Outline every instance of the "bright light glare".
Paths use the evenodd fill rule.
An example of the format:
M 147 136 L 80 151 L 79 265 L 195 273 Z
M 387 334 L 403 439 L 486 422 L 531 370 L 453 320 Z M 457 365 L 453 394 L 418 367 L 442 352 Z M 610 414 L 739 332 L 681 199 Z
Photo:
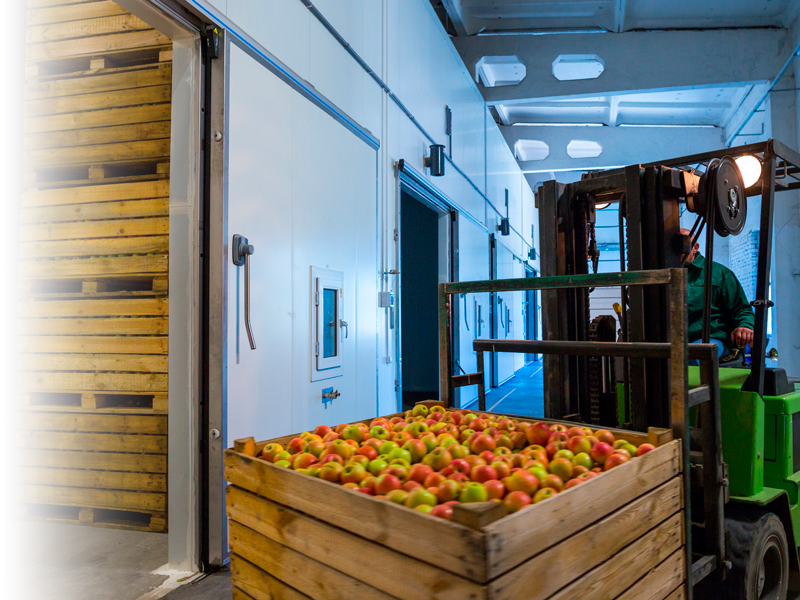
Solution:
M 601 210 L 607 208 L 610 204 L 610 202 L 605 202 L 603 203 L 596 203 L 595 205 L 595 209 L 597 210 Z
M 762 167 L 761 162 L 755 157 L 751 155 L 744 155 L 735 160 L 742 176 L 745 188 L 748 188 L 755 184 L 761 177 Z

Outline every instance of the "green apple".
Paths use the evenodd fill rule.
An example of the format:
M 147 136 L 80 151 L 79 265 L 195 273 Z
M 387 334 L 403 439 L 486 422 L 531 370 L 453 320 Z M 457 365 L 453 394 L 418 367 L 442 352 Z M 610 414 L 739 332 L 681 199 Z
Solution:
M 464 486 L 459 495 L 459 501 L 463 503 L 485 502 L 488 501 L 488 493 L 486 489 L 482 484 L 475 482 L 467 482 Z

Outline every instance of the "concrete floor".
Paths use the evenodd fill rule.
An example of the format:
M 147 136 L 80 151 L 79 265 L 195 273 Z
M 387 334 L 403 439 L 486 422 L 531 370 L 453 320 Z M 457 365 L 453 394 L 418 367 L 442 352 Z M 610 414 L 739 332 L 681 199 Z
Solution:
M 543 373 L 541 361 L 534 361 L 516 371 L 515 375 L 497 388 L 493 388 L 486 393 L 486 410 L 491 411 L 521 416 L 538 417 L 544 417 L 543 402 Z M 470 407 L 477 410 L 477 405 Z
M 146 593 L 161 585 L 168 577 L 151 573 L 168 563 L 168 538 L 166 534 L 119 530 L 44 522 L 25 522 L 18 525 L 21 543 L 19 549 L 19 571 L 26 593 L 25 598 L 32 600 L 136 600 Z
M 162 600 L 230 600 L 232 593 L 232 585 L 230 572 L 226 570 L 208 576 L 194 583 L 185 585 L 175 590 L 164 596 Z

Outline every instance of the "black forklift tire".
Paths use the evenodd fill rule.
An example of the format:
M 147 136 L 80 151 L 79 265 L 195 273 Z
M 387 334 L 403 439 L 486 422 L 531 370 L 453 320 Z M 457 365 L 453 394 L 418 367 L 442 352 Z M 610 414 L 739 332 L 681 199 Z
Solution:
M 785 600 L 787 596 L 790 571 L 788 545 L 785 529 L 779 517 L 773 513 L 754 509 L 747 510 L 735 509 L 725 519 L 725 526 L 730 535 L 729 559 L 733 565 L 722 587 L 725 592 L 723 596 L 726 600 Z

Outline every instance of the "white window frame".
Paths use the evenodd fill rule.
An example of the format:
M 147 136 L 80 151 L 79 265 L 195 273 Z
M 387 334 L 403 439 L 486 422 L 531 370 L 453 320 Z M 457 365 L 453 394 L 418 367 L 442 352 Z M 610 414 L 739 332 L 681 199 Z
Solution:
M 310 286 L 311 294 L 311 341 L 310 348 L 311 382 L 342 376 L 343 372 L 342 323 L 344 319 L 343 302 L 344 272 L 320 267 L 312 266 Z M 324 357 L 323 353 L 324 339 L 324 290 L 335 290 L 336 303 L 334 319 L 335 343 L 336 352 L 334 356 Z

